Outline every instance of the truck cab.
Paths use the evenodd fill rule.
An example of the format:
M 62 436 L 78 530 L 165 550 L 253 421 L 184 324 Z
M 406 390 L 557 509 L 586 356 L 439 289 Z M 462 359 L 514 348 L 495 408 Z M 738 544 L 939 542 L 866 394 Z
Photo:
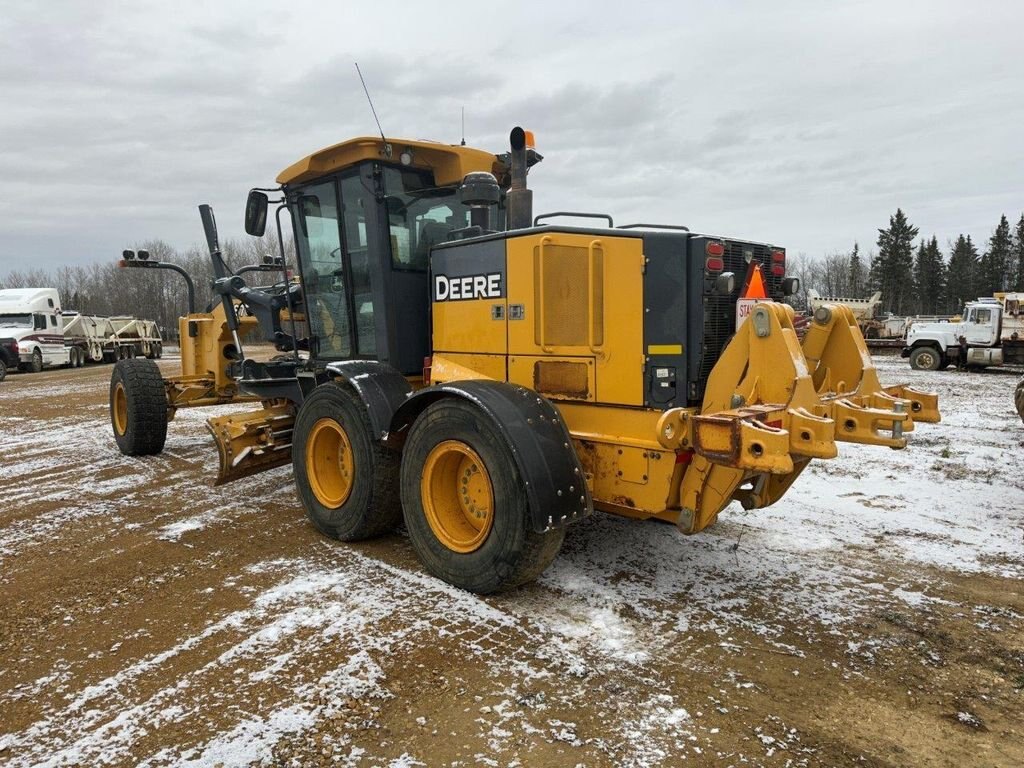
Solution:
M 63 365 L 68 359 L 65 343 L 59 295 L 56 289 L 47 288 L 0 289 L 0 337 L 9 338 L 17 342 L 18 354 L 17 362 L 22 369 L 38 371 L 45 367 Z
M 1024 362 L 1024 343 L 1017 332 L 1005 326 L 1004 319 L 1006 312 L 1004 304 L 997 298 L 982 298 L 966 304 L 960 320 L 956 322 L 916 323 L 908 330 L 902 357 L 909 357 L 911 367 L 917 370 L 939 370 L 952 364 L 982 367 Z

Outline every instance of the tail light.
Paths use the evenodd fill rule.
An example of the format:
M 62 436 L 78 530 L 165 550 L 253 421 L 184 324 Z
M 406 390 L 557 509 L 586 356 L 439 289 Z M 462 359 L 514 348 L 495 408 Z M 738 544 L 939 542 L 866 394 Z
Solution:
M 785 277 L 785 269 L 784 265 L 775 264 L 771 268 L 771 275 L 778 277 Z
M 784 277 L 785 273 L 785 268 L 786 256 L 784 251 L 780 250 L 775 250 L 771 252 L 771 274 L 776 277 Z
M 724 262 L 723 258 L 725 250 L 724 244 L 717 241 L 709 241 L 706 245 L 706 255 L 705 268 L 707 272 L 715 273 L 721 272 L 724 268 Z
M 423 360 L 423 379 L 424 385 L 429 385 L 431 382 L 431 374 L 432 356 L 426 356 Z

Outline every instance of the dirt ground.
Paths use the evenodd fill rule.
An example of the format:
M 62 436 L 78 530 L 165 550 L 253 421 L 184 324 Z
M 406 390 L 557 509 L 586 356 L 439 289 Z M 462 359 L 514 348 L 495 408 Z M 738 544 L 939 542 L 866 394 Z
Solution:
M 10 376 L 0 387 L 0 766 L 81 765 L 639 766 L 1020 766 L 1024 761 L 1024 430 L 1012 407 L 1013 374 L 912 372 L 903 360 L 877 359 L 884 382 L 905 381 L 940 392 L 944 423 L 918 426 L 907 452 L 842 444 L 839 460 L 815 462 L 779 505 L 748 513 L 732 506 L 708 532 L 685 538 L 672 527 L 597 514 L 570 529 L 563 552 L 536 585 L 486 600 L 454 589 L 423 573 L 403 532 L 357 547 L 324 539 L 304 520 L 287 467 L 214 489 L 215 452 L 203 421 L 232 407 L 179 412 L 162 455 L 136 461 L 119 454 L 112 440 L 107 413 L 108 366 Z

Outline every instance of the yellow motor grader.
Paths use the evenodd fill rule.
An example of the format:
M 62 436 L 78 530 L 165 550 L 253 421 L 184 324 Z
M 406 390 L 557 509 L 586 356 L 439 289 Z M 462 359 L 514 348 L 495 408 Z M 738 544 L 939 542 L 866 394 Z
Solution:
M 164 381 L 150 361 L 126 361 L 113 373 L 111 418 L 122 451 L 147 454 L 146 436 L 166 429 L 166 413 L 185 404 L 181 389 L 197 374 L 215 382 L 213 393 L 261 401 L 262 409 L 210 421 L 221 459 L 220 481 L 292 461 L 299 499 L 313 524 L 327 535 L 349 542 L 383 534 L 404 519 L 413 547 L 431 574 L 480 594 L 514 587 L 535 577 L 555 558 L 568 526 L 596 510 L 675 523 L 686 534 L 703 530 L 733 501 L 755 509 L 777 502 L 813 458 L 832 459 L 842 441 L 903 448 L 916 422 L 939 422 L 937 396 L 902 386 L 882 388 L 852 312 L 841 306 L 821 306 L 801 343 L 785 296 L 796 291 L 783 248 L 663 225 L 615 225 L 610 215 L 563 212 L 534 217 L 526 173 L 541 159 L 528 132 L 515 128 L 506 153 L 428 142 L 362 137 L 322 149 L 282 171 L 273 190 L 251 190 L 246 208 L 246 232 L 263 235 L 272 192 L 278 212 L 290 213 L 302 289 L 288 308 L 279 301 L 260 323 L 272 338 L 283 310 L 304 318 L 309 335 L 301 354 L 293 335 L 282 344 L 291 357 L 264 365 L 246 359 L 231 324 L 236 304 L 249 298 L 238 276 L 217 272 L 223 310 L 189 337 L 210 353 L 199 358 L 183 347 L 184 377 Z M 203 218 L 216 265 L 218 253 L 211 213 Z M 551 222 L 555 217 L 583 219 L 585 226 Z M 191 404 L 210 403 L 209 390 Z

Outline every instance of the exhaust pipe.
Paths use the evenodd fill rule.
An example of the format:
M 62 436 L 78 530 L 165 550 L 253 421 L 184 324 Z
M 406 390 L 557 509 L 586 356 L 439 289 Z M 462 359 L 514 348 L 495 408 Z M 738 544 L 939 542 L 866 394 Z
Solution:
M 527 171 L 528 167 L 526 133 L 522 128 L 517 126 L 513 128 L 510 134 L 511 151 L 510 155 L 511 169 L 511 184 L 506 196 L 508 230 L 529 228 L 532 223 L 532 191 L 527 186 Z

